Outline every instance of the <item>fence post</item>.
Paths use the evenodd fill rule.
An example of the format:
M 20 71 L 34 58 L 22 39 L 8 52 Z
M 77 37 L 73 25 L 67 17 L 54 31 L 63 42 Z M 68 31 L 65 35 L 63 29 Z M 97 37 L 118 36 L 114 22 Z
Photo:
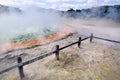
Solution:
M 56 45 L 56 53 L 55 54 L 58 61 L 59 59 L 59 45 Z
M 18 69 L 20 77 L 21 80 L 24 80 L 22 79 L 26 76 L 24 76 L 23 66 L 19 66 Z M 17 59 L 18 64 L 22 63 L 22 59 L 23 58 L 19 57 Z
M 92 42 L 93 38 L 93 32 L 90 37 L 90 42 Z
M 83 38 L 79 37 L 78 44 L 79 49 L 81 46 L 80 47 L 81 43 L 81 39 Z

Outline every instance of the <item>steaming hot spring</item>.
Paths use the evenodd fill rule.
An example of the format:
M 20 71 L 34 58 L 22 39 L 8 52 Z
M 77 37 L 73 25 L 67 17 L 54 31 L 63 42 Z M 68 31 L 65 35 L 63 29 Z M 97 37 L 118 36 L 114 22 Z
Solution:
M 79 36 L 80 37 L 84 38 L 90 36 L 91 32 L 95 36 L 113 40 L 120 41 L 120 35 L 119 37 L 120 29 L 120 22 L 107 18 L 102 18 L 98 17 L 94 18 L 82 18 L 84 17 L 76 18 L 72 13 L 72 18 L 70 15 L 68 16 L 61 17 L 61 14 L 55 11 L 38 10 L 37 11 L 32 9 L 27 12 L 18 14 L 15 13 L 7 14 L 0 15 L 0 26 L 4 26 L 0 28 L 0 33 L 1 31 L 0 40 L 0 71 L 9 67 L 13 65 L 17 64 L 17 56 L 21 56 L 24 62 L 28 60 L 36 57 L 42 54 L 55 50 L 55 46 L 58 45 L 61 47 L 65 46 L 78 40 Z M 56 60 L 56 59 L 55 55 L 52 55 L 41 60 L 39 60 L 31 64 L 24 66 L 25 80 L 120 80 L 120 45 L 116 43 L 114 43 L 93 39 L 92 43 L 91 44 L 89 39 L 81 43 L 81 49 L 80 47 L 79 49 L 77 45 L 72 46 L 61 51 L 60 52 L 60 61 Z M 0 74 L 0 80 L 19 80 L 18 68 L 12 70 L 2 74 Z M 73 11 L 69 10 L 71 13 L 75 11 Z
M 63 38 L 66 36 L 67 36 L 74 32 L 72 28 L 68 27 L 64 27 L 61 31 L 54 33 L 55 32 L 51 32 L 47 29 L 45 34 L 48 34 L 43 37 L 39 38 L 39 36 L 37 39 L 37 35 L 35 38 L 34 35 L 36 34 L 31 34 L 21 35 L 16 38 L 12 39 L 12 42 L 7 43 L 0 45 L 1 51 L 1 52 L 4 51 L 5 52 L 6 51 L 10 51 L 16 49 L 24 48 L 31 47 L 37 45 L 41 45 L 49 42 Z M 27 36 L 28 38 L 29 39 L 26 38 Z M 32 38 L 33 36 L 33 40 Z
M 68 25 L 63 23 L 64 22 L 62 18 L 60 17 L 58 13 L 54 12 L 52 12 L 52 13 L 48 11 L 44 12 L 40 12 L 35 10 L 30 10 L 30 12 L 26 12 L 26 10 L 22 15 L 20 14 L 16 14 L 12 13 L 8 15 L 6 14 L 0 16 L 1 17 L 0 21 L 4 23 L 0 23 L 1 26 L 5 25 L 4 26 L 6 27 L 0 27 L 1 33 L 3 35 L 0 35 L 0 51 L 1 53 L 6 52 L 17 49 L 31 47 L 37 45 L 42 45 L 52 41 L 57 40 L 66 36 L 74 32 L 74 29 Z M 7 20 L 4 19 L 8 18 L 7 19 Z

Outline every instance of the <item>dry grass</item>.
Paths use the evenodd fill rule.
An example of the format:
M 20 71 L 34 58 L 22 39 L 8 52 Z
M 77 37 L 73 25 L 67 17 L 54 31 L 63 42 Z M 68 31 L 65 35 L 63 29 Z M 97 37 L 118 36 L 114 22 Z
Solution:
M 94 42 L 90 44 L 89 41 L 84 41 L 86 42 L 82 43 L 82 48 L 79 49 L 77 46 L 73 46 L 64 50 L 60 52 L 60 59 L 61 60 L 57 61 L 54 55 L 48 57 L 31 64 L 24 67 L 25 75 L 26 76 L 24 80 L 119 80 L 120 78 L 120 54 L 120 50 L 111 46 L 105 45 L 101 43 Z M 0 79 L 3 80 L 18 80 L 19 78 L 19 76 L 17 70 L 13 71 L 11 71 L 5 74 L 4 75 L 3 77 L 1 74 Z M 61 45 L 65 45 L 65 43 L 63 40 L 62 42 L 56 43 Z M 67 42 L 71 39 L 66 40 L 65 41 Z M 34 50 L 40 49 L 42 48 L 37 48 Z M 50 45 L 55 45 L 55 43 L 53 44 Z M 73 41 L 75 39 L 74 37 Z M 44 48 L 45 50 L 45 47 Z

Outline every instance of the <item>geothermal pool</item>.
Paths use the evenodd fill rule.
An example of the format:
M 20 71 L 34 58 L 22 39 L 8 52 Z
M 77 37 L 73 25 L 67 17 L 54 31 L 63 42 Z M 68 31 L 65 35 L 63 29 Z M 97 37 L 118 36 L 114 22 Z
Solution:
M 15 48 L 21 48 L 38 44 L 49 42 L 53 40 L 55 40 L 63 37 L 70 34 L 72 31 L 73 33 L 72 28 L 63 24 L 62 23 L 62 19 L 57 13 L 51 12 L 52 13 L 46 12 L 42 12 L 34 10 L 35 11 L 31 11 L 25 12 L 21 14 L 13 14 L 15 13 L 8 14 L 4 14 L 0 15 L 0 32 L 1 32 L 0 39 L 0 46 L 1 50 L 0 51 L 7 51 Z
M 1 31 L 0 40 L 0 52 L 12 50 L 12 49 L 21 48 L 38 44 L 45 42 L 44 43 L 52 41 L 63 37 L 70 34 L 71 33 L 77 32 L 78 33 L 85 36 L 90 36 L 91 32 L 92 33 L 96 36 L 115 40 L 120 41 L 120 35 L 119 37 L 120 29 L 120 22 L 112 20 L 97 18 L 93 18 L 89 19 L 85 18 L 78 19 L 65 17 L 61 17 L 59 14 L 55 13 L 51 13 L 45 12 L 46 13 L 40 12 L 39 13 L 35 11 L 33 12 L 27 12 L 24 14 L 6 14 L 0 15 L 0 22 L 3 22 L 1 23 L 0 24 L 0 33 Z

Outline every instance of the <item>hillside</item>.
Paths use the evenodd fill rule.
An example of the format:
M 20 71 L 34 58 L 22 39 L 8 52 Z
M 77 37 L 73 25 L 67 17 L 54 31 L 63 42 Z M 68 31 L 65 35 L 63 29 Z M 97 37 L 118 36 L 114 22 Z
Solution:
M 22 10 L 18 8 L 8 6 L 2 5 L 0 5 L 0 13 L 9 13 L 14 12 L 16 13 L 25 12 L 29 10 L 32 11 L 36 11 L 44 13 L 57 13 L 61 15 L 62 17 L 65 16 L 75 18 L 103 18 L 115 20 L 120 20 L 120 5 L 116 5 L 108 6 L 109 5 L 103 6 L 95 7 L 84 9 L 75 9 L 77 10 L 72 9 L 72 8 L 66 11 L 59 11 L 52 9 L 46 9 L 35 6 L 29 6 L 29 7 L 25 9 L 25 11 Z
M 86 9 L 80 9 L 82 10 L 78 9 L 75 10 L 73 9 L 72 8 L 66 11 L 63 11 L 63 16 L 73 17 L 74 18 L 104 18 L 116 20 L 120 20 L 120 5 L 116 5 L 112 6 L 106 6 L 94 7 Z

